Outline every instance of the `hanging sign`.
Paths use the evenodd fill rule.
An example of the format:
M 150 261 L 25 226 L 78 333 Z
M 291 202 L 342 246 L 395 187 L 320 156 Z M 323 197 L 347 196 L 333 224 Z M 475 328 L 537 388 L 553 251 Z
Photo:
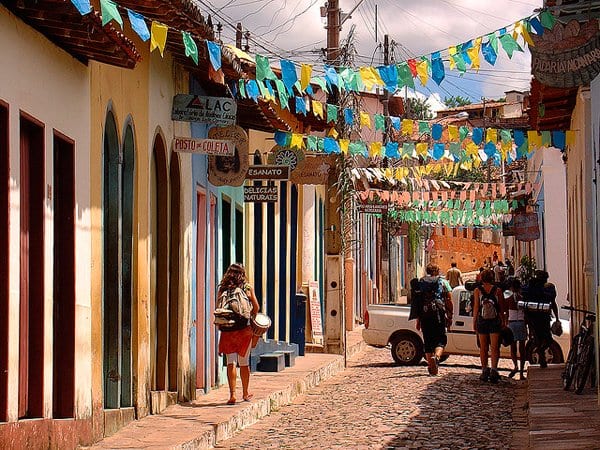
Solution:
M 290 168 L 289 166 L 271 165 L 255 165 L 249 167 L 247 172 L 246 179 L 251 180 L 269 180 L 273 179 L 282 180 L 289 180 Z
M 213 139 L 199 139 L 184 137 L 173 137 L 172 146 L 173 151 L 189 153 L 195 153 L 215 155 L 226 156 L 233 156 L 235 153 L 235 146 L 232 142 L 228 141 Z
M 297 185 L 323 185 L 327 184 L 330 171 L 335 164 L 335 156 L 307 156 L 299 162 L 291 174 L 290 181 Z
M 537 213 L 533 212 L 529 212 L 531 213 L 517 214 L 513 215 L 515 235 L 516 240 L 527 242 L 539 239 L 540 233 Z
M 532 57 L 531 65 L 533 74 L 542 84 L 553 87 L 566 88 L 588 85 L 600 72 L 600 29 L 598 20 L 594 18 L 584 22 L 571 20 L 564 26 L 558 21 L 552 30 L 548 30 L 541 35 L 532 34 L 535 45 L 529 47 Z
M 278 186 L 244 186 L 244 202 L 278 202 Z
M 225 97 L 208 97 L 184 94 L 177 94 L 173 99 L 172 115 L 171 116 L 172 120 L 215 124 L 224 126 L 233 125 L 236 121 L 237 105 L 234 99 Z
M 310 312 L 311 326 L 313 342 L 316 343 L 322 342 L 323 338 L 322 324 L 321 309 L 321 305 L 319 293 L 319 287 L 317 281 L 309 281 L 309 308 Z
M 239 186 L 243 185 L 246 175 L 249 163 L 248 159 L 248 137 L 245 131 L 239 126 L 232 126 L 228 127 L 214 127 L 209 130 L 208 137 L 215 140 L 220 140 L 232 142 L 235 146 L 233 155 L 229 156 L 213 155 L 209 155 L 208 160 L 208 179 L 210 183 L 216 186 Z
M 387 213 L 388 209 L 388 204 L 358 204 L 357 207 L 358 212 L 362 213 L 373 214 L 382 214 Z

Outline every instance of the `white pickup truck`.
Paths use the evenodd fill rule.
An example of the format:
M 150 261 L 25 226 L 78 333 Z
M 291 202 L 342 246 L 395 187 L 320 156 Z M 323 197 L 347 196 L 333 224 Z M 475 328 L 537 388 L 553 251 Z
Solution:
M 368 304 L 364 319 L 365 327 L 361 333 L 366 344 L 376 347 L 384 347 L 391 344 L 391 354 L 396 363 L 402 365 L 417 365 L 424 356 L 422 335 L 416 328 L 416 320 L 408 321 L 410 305 L 403 305 L 395 304 Z M 449 333 L 445 354 L 450 354 L 479 356 L 479 348 L 476 334 L 473 330 L 472 301 L 472 292 L 467 290 L 462 286 L 458 286 L 451 292 L 454 307 L 453 322 Z M 560 337 L 554 336 L 554 341 L 547 351 L 547 363 L 562 363 L 570 345 L 569 322 L 561 319 L 564 332 Z M 526 346 L 528 360 L 532 363 L 537 363 L 537 355 L 534 351 L 533 343 L 530 339 Z M 501 357 L 510 358 L 510 347 L 501 346 Z

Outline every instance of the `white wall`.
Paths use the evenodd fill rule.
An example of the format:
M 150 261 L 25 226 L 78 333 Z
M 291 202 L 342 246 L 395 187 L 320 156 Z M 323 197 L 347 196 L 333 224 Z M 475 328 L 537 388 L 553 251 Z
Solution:
M 75 141 L 76 227 L 76 341 L 75 380 L 76 386 L 76 418 L 91 417 L 90 272 L 90 188 L 89 184 L 90 118 L 89 72 L 87 67 L 59 48 L 0 6 L 0 29 L 3 35 L 2 66 L 0 73 L 0 99 L 9 104 L 10 191 L 9 318 L 9 421 L 17 420 L 18 397 L 19 291 L 19 124 L 20 110 L 45 124 L 46 174 L 47 193 L 53 185 L 53 131 L 56 130 Z M 46 196 L 45 246 L 45 306 L 43 319 L 45 337 L 44 360 L 44 415 L 50 418 L 52 407 L 52 349 L 53 219 L 53 201 Z

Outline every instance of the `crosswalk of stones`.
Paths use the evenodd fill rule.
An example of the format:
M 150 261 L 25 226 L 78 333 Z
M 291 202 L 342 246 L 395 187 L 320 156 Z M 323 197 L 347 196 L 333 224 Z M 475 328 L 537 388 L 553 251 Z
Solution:
M 296 400 L 217 446 L 222 449 L 505 449 L 511 446 L 513 422 L 513 404 L 520 382 L 505 377 L 512 363 L 505 360 L 501 361 L 501 380 L 497 385 L 479 381 L 478 357 L 452 356 L 440 366 L 439 375 L 435 377 L 428 376 L 426 366 L 408 367 L 394 366 L 388 349 L 367 348 L 348 362 L 347 369 Z

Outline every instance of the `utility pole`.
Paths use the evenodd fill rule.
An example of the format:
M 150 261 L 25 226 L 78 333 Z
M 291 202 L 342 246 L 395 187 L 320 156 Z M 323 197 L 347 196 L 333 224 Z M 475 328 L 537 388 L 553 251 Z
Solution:
M 241 23 L 237 23 L 236 30 L 236 48 L 241 49 L 242 49 L 242 38 L 243 32 L 242 25 Z
M 341 24 L 340 23 L 340 15 L 339 0 L 328 0 L 327 5 L 327 23 L 326 27 L 327 31 L 327 63 L 331 65 L 335 65 L 339 58 L 339 41 Z

